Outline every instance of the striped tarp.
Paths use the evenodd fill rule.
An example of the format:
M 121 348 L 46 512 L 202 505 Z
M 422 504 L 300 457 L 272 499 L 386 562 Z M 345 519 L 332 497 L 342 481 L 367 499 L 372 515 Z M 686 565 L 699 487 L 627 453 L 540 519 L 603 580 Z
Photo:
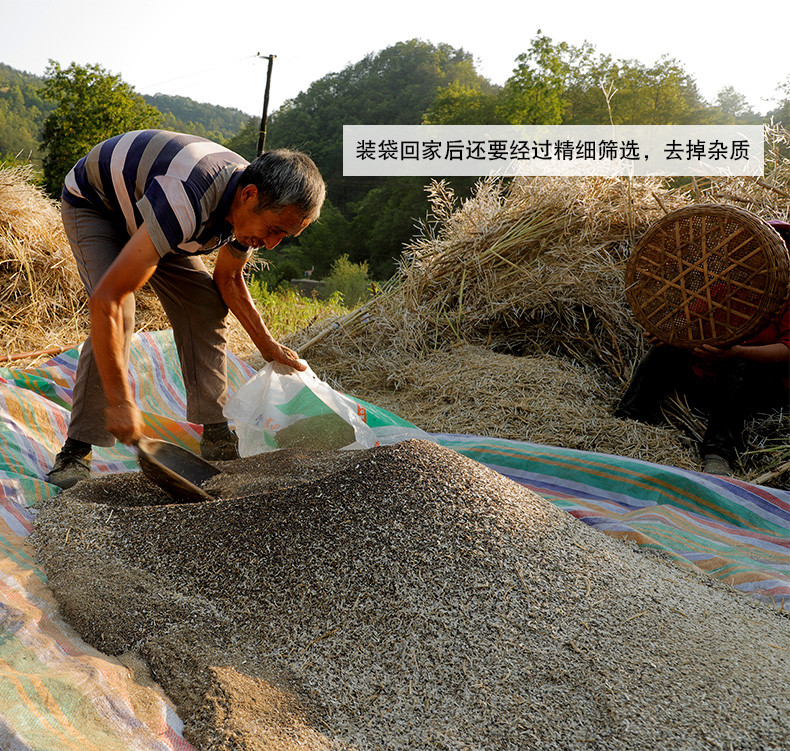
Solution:
M 181 723 L 160 688 L 138 681 L 124 662 L 102 655 L 83 642 L 61 618 L 29 540 L 36 502 L 57 492 L 44 478 L 64 439 L 78 354 L 76 348 L 31 371 L 0 369 L 0 745 L 0 749 L 74 750 L 97 749 L 185 750 L 193 747 L 182 737 Z M 569 513 L 606 534 L 662 550 L 684 566 L 693 566 L 776 607 L 790 606 L 790 493 L 619 457 L 478 436 L 432 434 L 430 438 L 522 483 Z M 185 422 L 184 388 L 170 331 L 135 336 L 130 375 L 150 433 L 196 450 L 198 443 L 198 427 Z M 95 449 L 92 467 L 96 473 L 136 470 L 136 462 L 130 448 Z M 228 379 L 232 392 L 255 373 L 249 366 L 231 355 Z M 403 420 L 370 404 L 371 427 L 403 426 Z
M 445 434 L 433 436 L 440 443 L 482 463 L 524 485 L 587 524 L 611 536 L 630 540 L 641 546 L 661 550 L 682 565 L 691 565 L 777 608 L 790 609 L 790 493 L 743 482 L 622 457 L 499 439 Z
M 59 491 L 44 480 L 65 435 L 78 354 L 76 349 L 64 353 L 42 367 L 26 371 L 0 369 L 0 618 L 0 749 L 47 751 L 192 751 L 193 746 L 182 737 L 182 724 L 161 688 L 136 678 L 129 666 L 90 647 L 62 620 L 43 571 L 37 565 L 28 537 L 32 530 L 35 503 Z M 195 448 L 198 444 L 195 428 L 183 422 L 183 393 L 171 336 L 160 334 L 135 337 L 132 368 L 136 392 L 151 430 Z M 137 467 L 131 450 L 121 445 L 118 449 L 94 449 L 93 467 L 96 472 L 128 471 Z M 235 360 L 231 375 L 237 385 L 248 377 L 249 369 L 239 370 Z

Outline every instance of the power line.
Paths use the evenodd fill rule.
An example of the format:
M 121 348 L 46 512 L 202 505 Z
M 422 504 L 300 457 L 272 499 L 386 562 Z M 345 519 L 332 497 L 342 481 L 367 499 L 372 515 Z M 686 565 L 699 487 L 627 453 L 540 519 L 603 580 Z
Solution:
M 167 84 L 202 75 L 235 66 L 242 62 L 259 57 L 257 54 L 236 59 L 234 62 L 229 62 L 222 65 L 213 65 L 212 67 L 184 74 L 184 75 L 142 86 L 140 90 L 147 90 Z

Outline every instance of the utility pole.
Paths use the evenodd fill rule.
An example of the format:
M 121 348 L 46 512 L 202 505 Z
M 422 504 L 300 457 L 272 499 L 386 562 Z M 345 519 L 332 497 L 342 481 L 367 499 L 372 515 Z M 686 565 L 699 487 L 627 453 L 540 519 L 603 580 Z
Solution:
M 263 153 L 265 146 L 266 133 L 268 114 L 268 108 L 270 87 L 273 63 L 275 55 L 262 56 L 259 52 L 256 56 L 268 59 L 268 66 L 266 83 L 262 116 L 260 126 L 257 150 L 258 157 Z

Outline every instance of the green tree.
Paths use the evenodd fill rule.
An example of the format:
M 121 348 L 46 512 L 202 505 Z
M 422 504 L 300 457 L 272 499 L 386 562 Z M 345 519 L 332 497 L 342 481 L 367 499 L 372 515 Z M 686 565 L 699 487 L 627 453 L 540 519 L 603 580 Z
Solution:
M 350 223 L 328 198 L 323 205 L 319 219 L 311 224 L 309 228 L 298 237 L 294 242 L 298 244 L 304 266 L 303 271 L 312 270 L 312 277 L 320 279 L 328 273 L 334 259 L 350 251 Z M 290 247 L 286 243 L 284 248 Z
M 385 179 L 377 186 L 368 191 L 362 200 L 353 206 L 353 217 L 351 221 L 351 234 L 353 244 L 349 254 L 351 261 L 359 263 L 365 260 L 369 261 L 371 274 L 377 279 L 385 279 L 391 276 L 396 269 L 403 247 L 415 234 L 415 225 L 428 214 L 429 206 L 425 190 L 425 179 L 418 177 L 391 177 Z
M 339 292 L 342 296 L 343 303 L 349 308 L 353 308 L 368 299 L 371 294 L 371 281 L 369 277 L 368 264 L 366 260 L 358 264 L 353 263 L 345 253 L 333 262 L 329 275 L 324 279 L 329 296 Z
M 716 103 L 723 112 L 734 117 L 738 117 L 751 112 L 751 108 L 745 96 L 735 90 L 734 86 L 726 86 L 719 91 L 717 95 Z
M 286 147 L 306 151 L 315 160 L 327 182 L 329 195 L 335 205 L 345 213 L 372 188 L 380 185 L 381 181 L 343 177 L 342 156 L 343 126 L 349 124 L 421 124 L 424 114 L 432 105 L 439 89 L 455 82 L 468 86 L 484 80 L 475 71 L 472 55 L 445 44 L 437 45 L 414 39 L 396 44 L 316 81 L 306 90 L 284 104 L 270 119 L 267 132 L 267 148 Z M 245 152 L 235 141 L 231 147 L 246 157 L 254 156 L 253 137 L 257 142 L 257 128 L 249 127 L 250 142 Z
M 592 47 L 586 43 L 578 48 L 562 42 L 556 44 L 539 30 L 537 35 L 530 44 L 529 50 L 516 58 L 517 65 L 510 78 L 506 81 L 498 109 L 504 122 L 515 124 L 561 124 L 564 120 L 565 112 L 569 105 L 568 92 L 573 78 L 588 65 L 592 52 Z
M 695 82 L 678 61 L 664 56 L 650 67 L 634 60 L 617 60 L 607 55 L 600 55 L 589 42 L 575 47 L 563 42 L 556 43 L 539 31 L 528 51 L 517 58 L 517 65 L 504 87 L 500 97 L 499 111 L 503 120 L 510 123 L 544 124 L 676 124 L 719 121 L 724 117 L 718 108 L 707 106 L 700 96 Z
M 257 147 L 260 125 L 260 117 L 254 117 L 247 120 L 239 129 L 235 135 L 224 141 L 224 145 L 250 161 L 251 161 L 257 156 Z M 270 148 L 270 141 L 265 146 Z
M 456 81 L 439 90 L 431 108 L 423 115 L 423 123 L 437 125 L 450 124 L 465 125 L 486 124 L 501 124 L 501 117 L 498 110 L 499 88 L 495 87 L 470 86 Z
M 162 128 L 197 135 L 221 143 L 235 136 L 243 125 L 250 119 L 249 115 L 237 109 L 218 106 L 205 103 L 200 103 L 186 97 L 158 94 L 144 96 L 145 101 L 162 113 L 163 119 Z
M 56 102 L 56 107 L 46 119 L 42 128 L 41 144 L 46 153 L 43 161 L 44 185 L 51 194 L 58 196 L 63 179 L 74 163 L 99 142 L 111 136 L 132 130 L 159 126 L 161 115 L 117 75 L 111 74 L 97 64 L 81 66 L 74 63 L 64 70 L 56 61 L 50 61 L 44 77 L 44 97 Z
M 634 98 L 641 92 L 644 103 L 644 109 L 636 114 L 641 124 L 683 124 L 696 120 L 695 114 L 702 104 L 696 84 L 677 61 L 665 57 L 649 68 L 635 66 L 636 85 L 630 92 Z
M 0 63 L 0 160 L 7 163 L 11 162 L 32 163 L 40 168 L 42 156 L 39 146 L 39 135 L 46 115 L 53 109 L 52 105 L 42 98 L 42 78 L 17 70 Z

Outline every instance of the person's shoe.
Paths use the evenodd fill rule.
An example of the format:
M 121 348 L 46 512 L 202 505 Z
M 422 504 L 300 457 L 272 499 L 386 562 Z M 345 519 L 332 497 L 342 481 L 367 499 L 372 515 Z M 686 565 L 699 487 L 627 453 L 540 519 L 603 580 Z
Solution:
M 200 443 L 201 456 L 208 461 L 218 461 L 238 459 L 238 437 L 229 428 L 227 423 L 204 425 L 203 434 Z
M 88 478 L 91 473 L 91 445 L 67 439 L 63 447 L 56 457 L 52 468 L 47 475 L 48 482 L 64 489 L 71 488 L 80 481 Z
M 704 473 L 722 476 L 732 476 L 732 469 L 728 461 L 723 457 L 717 454 L 706 454 L 703 458 L 702 465 L 702 469 Z

